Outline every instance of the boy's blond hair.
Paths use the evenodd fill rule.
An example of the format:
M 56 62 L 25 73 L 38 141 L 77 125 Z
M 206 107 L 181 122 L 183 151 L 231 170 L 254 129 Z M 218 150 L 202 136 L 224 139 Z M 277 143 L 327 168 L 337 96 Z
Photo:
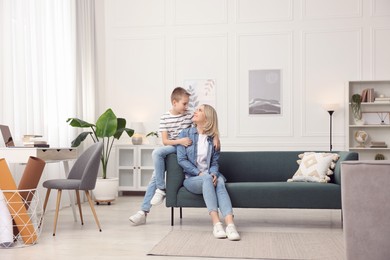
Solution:
M 206 135 L 214 137 L 219 135 L 218 124 L 218 119 L 216 111 L 213 107 L 207 104 L 203 104 L 205 116 L 206 118 L 206 123 L 204 126 L 204 130 Z
M 188 91 L 181 87 L 177 87 L 172 91 L 171 96 L 171 102 L 176 101 L 177 101 L 177 102 L 181 100 L 183 96 L 190 96 L 190 93 Z

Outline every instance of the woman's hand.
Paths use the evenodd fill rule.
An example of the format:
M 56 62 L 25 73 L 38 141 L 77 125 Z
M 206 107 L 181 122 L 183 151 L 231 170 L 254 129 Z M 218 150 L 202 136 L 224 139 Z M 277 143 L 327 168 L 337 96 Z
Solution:
M 216 186 L 217 184 L 217 176 L 213 174 L 211 174 L 213 178 L 213 185 Z

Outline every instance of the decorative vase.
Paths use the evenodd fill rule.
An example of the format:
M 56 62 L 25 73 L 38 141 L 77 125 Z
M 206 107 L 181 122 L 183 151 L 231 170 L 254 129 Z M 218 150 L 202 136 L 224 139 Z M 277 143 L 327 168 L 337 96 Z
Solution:
M 140 135 L 134 134 L 132 138 L 132 141 L 133 145 L 141 145 L 142 143 L 142 136 Z
M 114 201 L 116 198 L 118 194 L 119 186 L 119 178 L 108 178 L 104 179 L 100 177 L 97 180 L 95 188 L 92 192 L 93 192 L 94 199 L 97 204 L 101 202 L 107 202 L 109 206 L 113 200 Z

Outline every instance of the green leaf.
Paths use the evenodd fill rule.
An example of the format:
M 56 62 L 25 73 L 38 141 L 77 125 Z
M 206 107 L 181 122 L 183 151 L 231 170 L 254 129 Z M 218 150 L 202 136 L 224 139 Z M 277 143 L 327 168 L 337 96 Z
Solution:
M 96 123 L 96 135 L 99 137 L 112 137 L 117 131 L 117 118 L 113 111 L 111 109 L 107 109 L 98 119 Z
M 82 120 L 77 118 L 68 118 L 66 122 L 69 122 L 70 121 L 69 125 L 73 126 L 71 127 L 76 127 L 83 128 L 95 126 L 95 125 Z
M 92 132 L 82 132 L 84 133 L 80 133 L 71 143 L 71 146 L 74 147 L 78 147 L 81 143 L 82 142 L 85 140 L 88 135 L 92 135 Z
M 114 138 L 119 139 L 123 133 L 124 132 L 126 132 L 129 137 L 130 137 L 134 134 L 134 130 L 132 129 L 126 128 L 126 120 L 123 118 L 118 118 L 117 121 L 118 126 L 117 127 L 117 131 L 114 136 Z

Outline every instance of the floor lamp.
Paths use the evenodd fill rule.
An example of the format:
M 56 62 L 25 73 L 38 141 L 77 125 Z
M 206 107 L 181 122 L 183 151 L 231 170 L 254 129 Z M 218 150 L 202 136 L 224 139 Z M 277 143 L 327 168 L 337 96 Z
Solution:
M 324 106 L 325 110 L 329 113 L 330 119 L 330 151 L 332 151 L 332 118 L 334 111 L 338 108 L 338 104 L 327 104 L 325 105 Z

